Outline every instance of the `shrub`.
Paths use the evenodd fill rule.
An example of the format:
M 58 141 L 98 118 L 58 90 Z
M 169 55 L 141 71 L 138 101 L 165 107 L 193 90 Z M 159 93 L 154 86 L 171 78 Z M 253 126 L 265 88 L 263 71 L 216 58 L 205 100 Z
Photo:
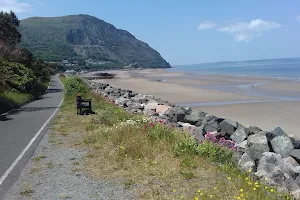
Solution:
M 89 90 L 88 89 L 82 80 L 78 77 L 70 77 L 65 80 L 65 92 L 69 95 L 74 95 L 79 92 L 80 93 L 83 95 L 85 95 L 87 94 Z

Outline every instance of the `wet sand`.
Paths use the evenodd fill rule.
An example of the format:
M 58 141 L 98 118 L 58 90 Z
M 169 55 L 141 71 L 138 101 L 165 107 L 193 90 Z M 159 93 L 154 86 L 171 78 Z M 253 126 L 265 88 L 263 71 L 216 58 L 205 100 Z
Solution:
M 119 78 L 108 80 L 98 80 L 103 83 L 108 83 L 115 87 L 130 89 L 141 93 L 152 94 L 167 100 L 173 103 L 185 106 L 190 106 L 198 110 L 204 111 L 218 116 L 235 120 L 247 126 L 257 126 L 265 130 L 271 130 L 279 126 L 283 128 L 287 134 L 300 138 L 300 131 L 298 131 L 298 118 L 300 111 L 300 83 L 287 80 L 258 77 L 218 75 L 206 75 L 188 74 L 177 72 L 171 72 L 161 69 L 122 71 L 115 71 Z

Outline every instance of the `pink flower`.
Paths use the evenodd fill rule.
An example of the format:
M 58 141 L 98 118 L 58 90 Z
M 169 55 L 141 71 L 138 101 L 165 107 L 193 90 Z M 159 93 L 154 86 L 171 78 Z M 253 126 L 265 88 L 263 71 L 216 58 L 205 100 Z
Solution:
M 225 139 L 226 138 L 222 137 L 221 136 L 220 141 L 225 141 Z
M 213 142 L 216 142 L 217 140 L 216 136 L 215 138 L 214 136 L 212 139 Z
M 202 144 L 203 142 L 203 140 L 200 140 L 199 143 Z

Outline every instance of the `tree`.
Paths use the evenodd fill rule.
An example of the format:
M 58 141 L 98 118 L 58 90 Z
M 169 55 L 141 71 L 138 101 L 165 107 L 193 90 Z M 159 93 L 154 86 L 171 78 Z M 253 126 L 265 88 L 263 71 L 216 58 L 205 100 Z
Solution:
M 20 43 L 21 38 L 21 34 L 19 32 L 17 28 L 19 27 L 20 23 L 19 19 L 17 17 L 14 12 L 10 11 L 12 12 L 8 13 L 1 11 L 0 14 L 0 38 L 6 45 L 15 47 L 18 43 Z

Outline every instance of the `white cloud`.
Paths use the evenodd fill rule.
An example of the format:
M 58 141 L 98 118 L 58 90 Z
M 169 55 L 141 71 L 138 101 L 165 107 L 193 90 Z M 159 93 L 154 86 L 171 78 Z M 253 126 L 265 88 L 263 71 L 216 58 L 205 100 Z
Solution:
M 11 10 L 14 12 L 18 13 L 27 11 L 31 9 L 31 6 L 27 3 L 23 3 L 18 1 L 20 0 L 0 0 L 0 10 L 5 12 L 9 12 Z
M 214 22 L 210 21 L 204 21 L 201 23 L 200 24 L 197 28 L 199 30 L 204 30 L 211 29 L 217 26 L 216 25 Z
M 300 24 L 300 15 L 298 15 L 297 17 L 296 15 L 296 19 Z
M 248 42 L 252 40 L 255 37 L 262 35 L 263 32 L 271 30 L 276 28 L 280 28 L 282 26 L 279 24 L 274 22 L 261 20 L 262 19 L 255 19 L 257 20 L 253 20 L 248 23 L 244 22 L 237 22 L 239 23 L 229 25 L 219 29 L 219 31 L 228 33 L 233 35 L 233 37 L 237 42 L 241 42 L 243 41 Z

